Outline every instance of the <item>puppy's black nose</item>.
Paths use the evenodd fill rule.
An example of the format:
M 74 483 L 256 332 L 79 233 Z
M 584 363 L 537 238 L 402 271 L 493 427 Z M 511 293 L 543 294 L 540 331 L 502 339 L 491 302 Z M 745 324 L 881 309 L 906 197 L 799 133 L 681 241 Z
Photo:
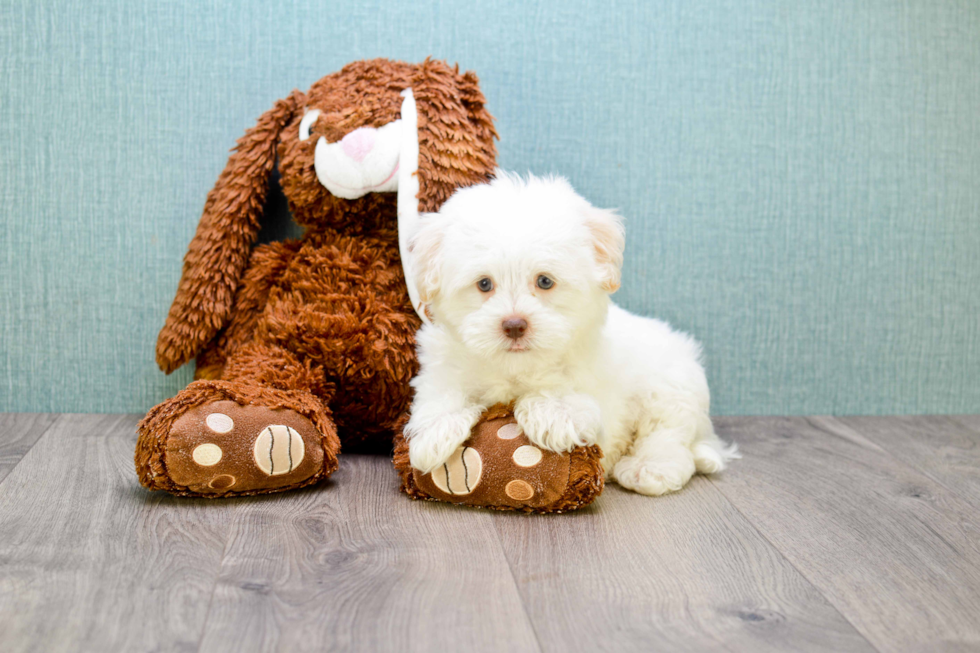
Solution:
M 517 339 L 521 337 L 525 334 L 528 325 L 526 320 L 523 318 L 508 318 L 502 322 L 502 328 L 507 337 L 513 339 Z

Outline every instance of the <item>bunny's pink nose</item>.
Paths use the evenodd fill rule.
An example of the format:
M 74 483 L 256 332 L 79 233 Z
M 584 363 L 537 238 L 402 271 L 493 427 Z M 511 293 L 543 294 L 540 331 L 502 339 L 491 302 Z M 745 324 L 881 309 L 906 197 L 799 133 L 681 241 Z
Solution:
M 340 141 L 344 152 L 352 159 L 357 162 L 361 162 L 374 147 L 376 136 L 376 130 L 368 127 L 361 127 L 349 133 Z

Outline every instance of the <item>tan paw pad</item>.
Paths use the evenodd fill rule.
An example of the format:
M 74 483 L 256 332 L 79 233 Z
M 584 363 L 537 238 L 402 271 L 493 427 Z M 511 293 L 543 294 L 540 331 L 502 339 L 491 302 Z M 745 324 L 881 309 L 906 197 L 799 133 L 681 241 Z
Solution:
M 455 495 L 465 495 L 470 493 L 478 486 L 482 473 L 482 460 L 478 452 L 474 448 L 464 446 L 457 449 L 443 465 L 435 469 L 431 474 L 432 481 L 439 489 L 448 494 Z
M 226 490 L 230 488 L 235 484 L 236 480 L 234 476 L 226 474 L 216 476 L 216 477 L 209 482 L 208 486 L 213 489 L 218 490 Z
M 305 448 L 303 440 L 297 431 L 286 425 L 270 425 L 261 432 L 255 442 L 253 449 L 255 463 L 264 472 L 272 476 L 287 474 L 297 467 L 303 460 L 305 453 Z
M 497 428 L 496 434 L 499 439 L 510 440 L 516 438 L 522 434 L 522 428 L 515 422 L 505 424 L 498 429 Z
M 195 463 L 202 466 L 209 467 L 218 463 L 221 459 L 223 453 L 221 449 L 218 445 L 211 443 L 207 443 L 197 446 L 192 453 L 192 457 Z
M 532 498 L 534 494 L 534 491 L 530 484 L 522 480 L 512 480 L 505 486 L 505 492 L 508 497 L 517 501 L 526 501 Z
M 221 433 L 222 434 L 230 432 L 234 427 L 234 421 L 228 415 L 221 413 L 211 413 L 206 417 L 205 422 L 209 429 L 217 433 Z
M 513 453 L 512 458 L 515 464 L 525 468 L 534 466 L 541 462 L 543 455 L 542 451 L 538 448 L 532 445 L 524 445 L 517 448 Z

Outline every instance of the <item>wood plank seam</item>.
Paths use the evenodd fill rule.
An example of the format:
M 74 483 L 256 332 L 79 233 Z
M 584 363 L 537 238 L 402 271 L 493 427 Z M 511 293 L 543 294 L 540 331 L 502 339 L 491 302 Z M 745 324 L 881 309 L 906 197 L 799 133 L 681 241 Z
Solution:
M 980 435 L 980 430 L 968 420 L 970 416 L 960 415 L 949 415 L 945 417 L 956 424 L 973 433 Z
M 919 465 L 913 464 L 899 457 L 890 449 L 879 445 L 877 441 L 859 431 L 854 427 L 842 421 L 836 417 L 831 416 L 823 419 L 828 419 L 860 440 L 873 447 L 880 453 L 885 455 L 897 464 L 914 473 L 925 477 L 959 499 L 968 503 L 972 502 L 971 497 L 965 496 L 961 490 L 951 486 L 943 479 L 938 477 L 928 469 Z M 803 417 L 804 421 L 813 428 L 834 438 L 843 438 L 840 434 L 816 422 L 810 417 Z M 944 539 L 940 537 L 953 551 L 957 550 Z M 980 526 L 980 514 L 973 520 Z M 939 537 L 939 533 L 936 533 L 924 523 L 922 524 Z M 961 423 L 954 419 L 949 420 L 955 424 Z M 946 416 L 926 416 L 931 418 L 944 417 Z
M 522 610 L 535 638 L 535 641 L 539 652 L 544 652 L 536 623 L 529 613 L 527 603 L 519 585 L 512 561 L 506 550 L 501 532 L 498 526 L 498 519 L 502 517 L 505 518 L 511 516 L 505 516 L 495 515 L 493 520 L 494 530 L 497 536 L 497 541 L 499 549 L 505 560 L 516 592 L 520 599 Z
M 219 586 L 224 568 L 230 542 L 233 536 L 234 530 L 229 520 L 221 557 L 215 574 L 214 579 L 209 595 L 208 603 L 197 640 L 197 645 L 196 650 L 200 652 L 203 645 L 204 638 L 207 632 L 207 628 L 215 595 Z
M 51 429 L 63 419 L 65 414 L 61 413 L 57 413 L 51 421 L 38 436 L 30 446 L 23 453 L 14 465 L 5 473 L 0 478 L 0 485 L 10 477 L 20 463 L 26 458 L 29 453 L 41 440 L 47 434 L 51 431 Z
M 810 570 L 812 581 L 842 614 L 879 650 L 937 649 L 940 643 L 974 645 L 978 641 L 975 621 L 969 612 L 980 589 L 975 513 L 959 495 L 899 458 L 900 449 L 889 455 L 857 427 L 839 428 L 834 418 L 771 418 L 756 421 L 733 418 L 724 419 L 726 435 L 742 434 L 750 444 L 744 473 L 733 475 L 730 482 L 718 481 L 718 488 L 772 537 L 766 537 L 789 559 L 800 561 L 797 567 Z M 820 528 L 808 537 L 804 535 L 809 528 Z M 793 475 L 795 465 L 802 476 Z
M 759 535 L 782 559 L 813 587 L 814 591 L 820 594 L 825 600 L 842 619 L 851 626 L 870 647 L 880 652 L 880 648 L 874 645 L 865 633 L 844 614 L 837 603 L 820 588 L 819 584 L 796 565 L 750 518 L 731 501 L 717 485 L 717 480 L 711 475 L 706 477 L 712 489 L 720 495 Z

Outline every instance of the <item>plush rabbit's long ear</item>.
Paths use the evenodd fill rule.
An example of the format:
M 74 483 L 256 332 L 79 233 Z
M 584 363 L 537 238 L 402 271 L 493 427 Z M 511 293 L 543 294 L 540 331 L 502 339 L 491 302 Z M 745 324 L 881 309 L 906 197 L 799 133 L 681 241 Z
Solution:
M 275 164 L 281 132 L 305 102 L 305 95 L 295 90 L 288 98 L 277 101 L 239 141 L 214 187 L 209 193 L 197 231 L 185 255 L 181 280 L 166 322 L 158 337 L 156 352 L 157 364 L 168 374 L 196 356 L 227 322 L 235 293 L 260 229 L 260 220 L 267 195 L 270 175 Z

